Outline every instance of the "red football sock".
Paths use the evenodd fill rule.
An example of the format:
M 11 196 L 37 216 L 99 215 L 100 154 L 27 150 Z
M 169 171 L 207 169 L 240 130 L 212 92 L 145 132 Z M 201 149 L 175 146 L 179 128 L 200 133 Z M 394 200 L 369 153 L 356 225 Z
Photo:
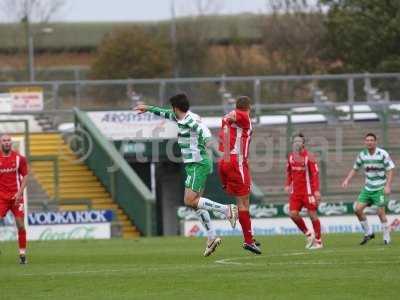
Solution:
M 315 237 L 318 241 L 321 237 L 321 225 L 319 219 L 318 219 L 314 221 L 312 221 L 313 228 L 314 228 Z
M 19 229 L 18 232 L 18 241 L 20 252 L 22 251 L 23 252 L 25 251 L 27 243 L 26 234 L 26 230 L 24 229 Z
M 296 224 L 299 229 L 300 230 L 301 230 L 305 235 L 308 231 L 307 227 L 302 217 L 298 216 L 299 217 L 291 217 L 291 218 L 295 224 Z
M 239 221 L 241 225 L 243 233 L 245 243 L 252 244 L 253 242 L 253 238 L 251 226 L 251 221 L 249 211 L 243 211 L 239 210 Z

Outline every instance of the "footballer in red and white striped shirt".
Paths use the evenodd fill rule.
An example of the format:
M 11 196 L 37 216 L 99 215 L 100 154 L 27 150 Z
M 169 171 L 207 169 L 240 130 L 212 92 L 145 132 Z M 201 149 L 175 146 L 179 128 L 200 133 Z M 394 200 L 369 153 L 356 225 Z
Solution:
M 223 119 L 219 136 L 220 140 L 219 149 L 223 156 L 220 160 L 218 165 L 219 173 L 223 188 L 228 194 L 236 197 L 239 214 L 239 221 L 243 230 L 244 240 L 243 248 L 257 254 L 262 254 L 253 238 L 251 226 L 251 221 L 249 213 L 249 203 L 251 184 L 251 179 L 248 160 L 252 129 L 250 114 L 251 106 L 249 97 L 243 96 L 237 99 L 236 104 L 236 109 L 227 114 Z

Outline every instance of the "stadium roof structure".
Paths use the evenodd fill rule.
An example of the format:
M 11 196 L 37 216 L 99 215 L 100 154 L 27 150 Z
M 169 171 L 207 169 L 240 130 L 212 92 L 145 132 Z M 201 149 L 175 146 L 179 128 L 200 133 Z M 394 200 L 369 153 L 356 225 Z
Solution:
M 32 24 L 32 30 L 35 40 L 35 49 L 40 51 L 43 50 L 49 51 L 70 50 L 94 50 L 106 34 L 118 29 L 124 29 L 136 26 L 141 26 L 147 31 L 160 34 L 168 38 L 171 22 L 169 21 L 162 21 L 160 22 L 94 22 L 72 23 L 38 23 Z M 255 43 L 261 40 L 260 20 L 262 16 L 254 14 L 242 14 L 240 15 L 214 16 L 205 16 L 201 19 L 211 30 L 206 30 L 209 43 L 224 44 L 228 44 L 233 41 L 244 43 Z M 0 37 L 2 41 L 0 45 L 0 51 L 4 52 L 12 50 L 26 47 L 25 25 L 22 23 L 10 23 L 8 24 L 0 24 Z M 189 22 L 193 20 L 192 18 L 180 18 L 176 20 L 178 25 Z

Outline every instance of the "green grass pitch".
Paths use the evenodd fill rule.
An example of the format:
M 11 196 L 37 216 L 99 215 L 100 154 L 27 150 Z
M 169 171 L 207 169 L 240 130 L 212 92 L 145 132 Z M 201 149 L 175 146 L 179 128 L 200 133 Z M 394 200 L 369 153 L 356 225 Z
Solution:
M 28 266 L 17 265 L 16 243 L 0 243 L 0 299 L 26 300 L 41 299 L 68 300 L 87 299 L 249 299 L 322 299 L 326 300 L 335 299 L 400 299 L 400 239 L 397 232 L 392 234 L 393 242 L 390 246 L 384 246 L 380 235 L 363 247 L 358 245 L 361 236 L 351 234 L 331 235 L 325 236 L 325 249 L 312 252 L 304 249 L 304 239 L 300 236 L 263 237 L 259 239 L 262 243 L 263 255 L 259 256 L 252 255 L 241 248 L 241 239 L 237 237 L 225 237 L 221 246 L 215 254 L 207 258 L 202 257 L 205 241 L 198 238 L 145 238 L 127 241 L 117 239 L 97 241 L 57 241 L 35 242 L 30 244 Z

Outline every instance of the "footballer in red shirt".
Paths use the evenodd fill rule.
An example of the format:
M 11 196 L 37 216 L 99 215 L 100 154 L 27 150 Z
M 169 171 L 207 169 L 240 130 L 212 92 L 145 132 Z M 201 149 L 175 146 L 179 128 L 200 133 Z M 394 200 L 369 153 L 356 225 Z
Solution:
M 307 151 L 305 147 L 305 136 L 301 133 L 293 137 L 293 151 L 288 155 L 287 166 L 287 178 L 285 186 L 285 190 L 289 195 L 289 213 L 292 220 L 305 235 L 307 240 L 306 249 L 319 249 L 323 247 L 321 237 L 321 228 L 320 221 L 317 215 L 317 211 L 321 196 L 319 186 L 319 176 L 318 165 L 313 154 Z M 299 214 L 303 207 L 307 209 L 314 229 L 314 233 L 308 229 L 303 219 Z
M 23 193 L 27 184 L 28 176 L 28 168 L 26 158 L 21 155 L 17 152 L 12 150 L 12 141 L 10 135 L 2 135 L 0 138 L 0 144 L 1 148 L 0 155 L 0 219 L 5 217 L 8 211 L 12 212 L 15 218 L 16 224 L 18 231 L 18 237 L 20 261 L 21 264 L 26 264 L 26 243 L 27 245 L 26 231 L 24 221 L 24 204 Z
M 260 255 L 261 251 L 253 237 L 251 225 L 251 221 L 249 211 L 249 200 L 251 185 L 251 179 L 248 160 L 250 140 L 251 140 L 252 128 L 250 113 L 251 107 L 250 98 L 241 95 L 236 102 L 236 109 L 224 116 L 219 136 L 219 151 L 223 154 L 219 162 L 218 167 L 219 173 L 223 188 L 228 194 L 236 197 L 239 214 L 239 221 L 242 228 L 244 239 L 243 247 L 247 250 Z

